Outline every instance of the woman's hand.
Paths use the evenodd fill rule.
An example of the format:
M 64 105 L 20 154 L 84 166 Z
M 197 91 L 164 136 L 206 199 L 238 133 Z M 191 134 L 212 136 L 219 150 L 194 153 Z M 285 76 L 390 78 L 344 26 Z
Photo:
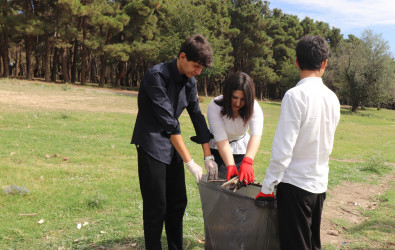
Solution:
M 253 165 L 253 161 L 252 159 L 248 157 L 244 157 L 240 166 L 239 172 L 240 176 L 240 182 L 243 182 L 243 180 L 245 184 L 248 184 L 254 182 L 254 171 L 252 165 Z
M 230 180 L 233 176 L 237 176 L 238 174 L 237 167 L 234 165 L 230 165 L 228 166 L 227 167 L 227 180 Z

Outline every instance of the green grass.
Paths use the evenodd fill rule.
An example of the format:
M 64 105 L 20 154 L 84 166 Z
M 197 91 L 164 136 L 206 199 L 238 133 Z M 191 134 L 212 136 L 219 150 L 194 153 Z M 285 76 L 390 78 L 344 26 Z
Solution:
M 369 108 L 365 111 L 359 111 L 355 114 L 343 109 L 340 122 L 337 129 L 335 139 L 335 146 L 331 156 L 337 159 L 348 159 L 365 160 L 370 156 L 376 154 L 381 154 L 384 160 L 390 162 L 395 162 L 395 134 L 395 115 L 393 110 L 377 110 Z
M 109 247 L 128 246 L 141 249 L 144 245 L 142 225 L 142 204 L 137 173 L 136 149 L 130 144 L 137 108 L 137 97 L 111 94 L 90 87 L 80 88 L 70 85 L 2 79 L 0 83 L 0 186 L 2 190 L 0 197 L 0 249 L 40 249 Z M 393 166 L 384 163 L 395 163 L 394 132 L 394 111 L 369 109 L 352 114 L 343 109 L 340 124 L 336 133 L 335 146 L 330 164 L 330 187 L 335 186 L 346 180 L 362 182 L 369 180 L 373 183 L 383 176 L 392 173 Z M 394 186 L 380 198 L 380 206 L 369 214 L 369 220 L 356 227 L 346 226 L 346 231 L 363 246 L 375 246 L 376 242 L 385 241 L 389 246 L 395 242 L 389 239 L 394 229 Z M 188 205 L 184 219 L 184 245 L 191 249 L 204 249 L 204 245 L 197 240 L 204 240 L 204 226 L 199 194 L 194 178 L 186 171 Z M 270 158 L 271 145 L 279 117 L 280 103 L 260 102 L 265 118 L 261 147 L 254 161 L 256 181 L 262 181 Z M 180 118 L 184 138 L 193 158 L 203 166 L 201 147 L 187 139 L 195 134 L 189 118 L 185 112 Z M 29 193 L 23 194 L 2 192 L 13 185 L 25 188 Z M 204 114 L 211 99 L 206 98 L 201 105 Z M 37 100 L 50 100 L 44 106 L 36 104 Z M 336 160 L 354 159 L 364 162 L 345 162 Z M 78 230 L 77 224 L 89 223 Z M 66 96 L 70 99 L 62 103 L 61 99 Z M 8 95 L 13 97 L 7 101 L 3 98 Z M 393 218 L 387 223 L 385 218 Z M 44 222 L 39 224 L 41 218 Z

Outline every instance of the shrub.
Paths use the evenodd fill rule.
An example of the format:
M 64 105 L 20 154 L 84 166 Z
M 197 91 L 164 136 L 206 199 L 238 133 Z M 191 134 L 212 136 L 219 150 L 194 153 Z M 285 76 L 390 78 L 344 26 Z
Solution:
M 86 202 L 88 207 L 91 208 L 101 208 L 102 206 L 105 202 L 107 198 L 107 197 L 97 192 L 93 197 L 88 198 Z

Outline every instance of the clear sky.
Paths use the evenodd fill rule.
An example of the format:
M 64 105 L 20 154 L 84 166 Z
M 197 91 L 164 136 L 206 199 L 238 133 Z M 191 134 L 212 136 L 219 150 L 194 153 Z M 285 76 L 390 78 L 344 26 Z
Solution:
M 362 33 L 366 29 L 370 29 L 376 34 L 381 34 L 383 39 L 389 42 L 390 50 L 395 58 L 395 0 L 314 0 L 269 0 L 270 4 L 269 7 L 271 10 L 275 8 L 281 9 L 283 13 L 295 15 L 301 20 L 307 16 L 315 21 L 322 21 L 328 23 L 330 27 L 340 28 L 344 38 L 348 38 L 348 34 L 352 34 L 360 38 Z

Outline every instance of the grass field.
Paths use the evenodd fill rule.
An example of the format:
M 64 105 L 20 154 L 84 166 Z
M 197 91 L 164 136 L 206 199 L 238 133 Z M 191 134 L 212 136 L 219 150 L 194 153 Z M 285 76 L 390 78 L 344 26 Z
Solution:
M 137 96 L 86 87 L 82 88 L 69 85 L 22 81 L 11 79 L 0 79 L 0 186 L 2 190 L 0 197 L 0 249 L 71 249 L 104 247 L 113 248 L 127 247 L 140 249 L 144 247 L 142 224 L 142 204 L 137 173 L 136 151 L 130 141 L 137 112 Z M 379 178 L 393 174 L 393 167 L 395 163 L 395 111 L 370 109 L 353 114 L 343 108 L 341 120 L 336 133 L 335 144 L 331 160 L 330 187 L 334 187 L 345 181 L 374 183 Z M 395 247 L 394 233 L 395 189 L 392 182 L 391 189 L 377 198 L 380 204 L 375 210 L 367 211 L 368 220 L 356 227 L 343 222 L 344 231 L 365 247 L 379 246 L 386 248 Z M 204 226 L 198 189 L 193 177 L 186 172 L 188 205 L 184 219 L 184 246 L 188 249 L 204 249 Z M 263 179 L 269 160 L 272 141 L 280 113 L 280 102 L 261 102 L 265 120 L 261 146 L 255 160 L 255 177 L 259 182 Z M 180 118 L 184 139 L 195 161 L 203 166 L 201 147 L 188 140 L 195 133 L 186 112 Z M 206 98 L 200 105 L 205 114 L 210 98 Z M 337 249 L 339 246 L 327 245 L 327 249 Z

